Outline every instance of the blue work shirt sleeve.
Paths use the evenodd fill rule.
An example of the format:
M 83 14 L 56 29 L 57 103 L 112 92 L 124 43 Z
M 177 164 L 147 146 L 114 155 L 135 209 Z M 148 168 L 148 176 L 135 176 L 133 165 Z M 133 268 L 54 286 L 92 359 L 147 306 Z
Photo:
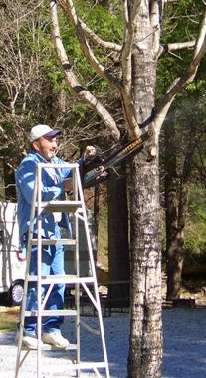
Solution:
M 28 160 L 30 161 L 25 161 L 19 168 L 16 173 L 16 180 L 17 188 L 19 189 L 23 196 L 25 200 L 28 204 L 31 204 L 33 193 L 35 180 L 36 166 L 36 162 L 32 160 Z M 46 183 L 42 182 L 42 200 L 45 201 L 54 200 L 58 198 L 64 191 L 63 185 L 63 181 L 60 181 L 54 185 L 48 187 Z

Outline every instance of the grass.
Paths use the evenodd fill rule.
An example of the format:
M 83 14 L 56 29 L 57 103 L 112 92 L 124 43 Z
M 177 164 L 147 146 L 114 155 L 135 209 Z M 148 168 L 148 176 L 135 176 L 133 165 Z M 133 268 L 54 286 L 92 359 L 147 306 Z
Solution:
M 1 332 L 15 331 L 16 329 L 17 319 L 18 313 L 17 308 L 12 308 L 0 307 L 0 332 L 3 333 Z

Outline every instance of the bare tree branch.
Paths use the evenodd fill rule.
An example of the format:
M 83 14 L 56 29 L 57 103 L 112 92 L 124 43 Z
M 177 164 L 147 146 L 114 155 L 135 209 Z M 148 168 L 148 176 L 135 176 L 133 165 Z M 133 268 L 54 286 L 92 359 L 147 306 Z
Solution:
M 122 79 L 121 96 L 124 114 L 127 121 L 129 131 L 132 138 L 138 138 L 141 133 L 137 122 L 136 117 L 134 110 L 132 95 L 132 81 L 131 83 L 132 75 L 132 53 L 134 40 L 135 28 L 135 24 L 136 20 L 134 16 L 131 17 L 131 14 L 128 2 L 127 0 L 123 0 L 123 5 L 124 27 L 123 44 L 121 58 L 122 75 Z M 137 1 L 138 5 L 141 2 Z
M 76 34 L 79 40 L 81 48 L 84 53 L 85 56 L 89 62 L 98 74 L 113 84 L 116 88 L 120 86 L 120 84 L 117 79 L 114 78 L 111 73 L 108 72 L 103 65 L 99 62 L 94 53 L 86 37 L 84 28 L 82 27 L 82 23 L 80 22 L 78 17 L 72 0 L 59 0 L 59 3 L 69 17 L 69 19 L 75 27 L 76 29 Z
M 206 6 L 205 8 L 204 14 L 200 30 L 199 35 L 197 40 L 194 53 L 193 58 L 187 69 L 183 75 L 175 80 L 165 95 L 158 109 L 154 119 L 154 124 L 157 131 L 159 131 L 171 104 L 174 99 L 176 94 L 188 83 L 193 81 L 197 72 L 200 62 L 202 58 L 206 51 Z
M 25 13 L 16 19 L 15 22 L 19 22 L 21 19 L 26 18 L 31 14 L 33 14 L 35 10 L 39 8 L 44 2 L 44 0 L 41 1 L 28 12 Z
M 122 46 L 111 42 L 105 41 L 101 38 L 92 30 L 87 26 L 85 22 L 82 21 L 80 17 L 77 17 L 74 6 L 73 2 L 69 0 L 59 0 L 58 2 L 60 5 L 72 22 L 74 21 L 74 25 L 80 24 L 82 29 L 84 32 L 87 38 L 89 38 L 93 43 L 106 49 L 112 50 L 117 52 L 121 52 Z
M 183 42 L 173 43 L 166 44 L 161 46 L 160 49 L 161 50 L 159 54 L 159 56 L 164 53 L 180 50 L 194 48 L 196 45 L 196 40 L 192 40 L 192 41 Z
M 130 22 L 130 18 L 127 0 L 123 0 L 124 22 L 124 29 L 123 44 L 121 57 L 122 73 L 122 81 L 125 93 L 125 96 L 127 93 L 127 96 L 131 96 L 131 58 L 132 50 L 133 38 L 134 36 L 132 24 Z
M 74 73 L 73 74 L 72 68 L 65 50 L 62 41 L 60 34 L 56 2 L 52 0 L 50 3 L 51 15 L 52 22 L 53 28 L 53 35 L 56 48 L 58 56 L 64 70 L 65 76 L 67 82 L 74 92 L 78 97 L 86 102 L 96 110 L 103 120 L 106 126 L 109 128 L 113 138 L 118 141 L 120 135 L 119 131 L 114 120 L 109 113 L 105 108 L 101 102 L 87 89 L 82 87 Z
M 141 131 L 138 124 L 134 110 L 134 105 L 131 97 L 125 90 L 123 86 L 122 87 L 120 91 L 123 109 L 124 114 L 126 122 L 127 122 L 127 126 L 130 136 L 131 139 L 134 139 L 139 138 L 140 134 L 141 136 Z
M 139 0 L 133 0 L 131 8 L 130 21 L 130 22 L 135 24 L 136 22 L 137 17 L 139 13 L 139 11 L 138 11 L 141 5 L 141 2 L 143 1 Z
M 153 30 L 153 43 L 154 49 L 153 47 L 154 55 L 154 59 L 156 60 L 159 55 L 158 53 L 160 48 L 160 25 L 161 11 L 160 7 L 161 7 L 159 0 L 153 0 L 151 4 L 150 13 L 150 17 L 151 23 Z
M 192 48 L 195 47 L 196 43 L 196 40 L 193 40 L 191 41 L 179 43 L 174 43 L 168 44 L 165 46 L 168 52 L 173 51 L 179 50 Z

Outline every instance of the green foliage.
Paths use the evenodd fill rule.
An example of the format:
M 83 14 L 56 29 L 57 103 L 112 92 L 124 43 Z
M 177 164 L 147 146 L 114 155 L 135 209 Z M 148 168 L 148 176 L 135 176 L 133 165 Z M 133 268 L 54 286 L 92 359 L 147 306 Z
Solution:
M 206 204 L 205 200 L 206 196 L 206 188 L 199 185 L 191 185 L 189 193 L 189 203 L 188 214 L 185 231 L 185 249 L 193 254 L 200 255 L 205 254 L 206 246 Z
M 192 0 L 180 0 L 177 2 L 165 4 L 164 16 L 162 20 L 162 24 L 161 43 L 164 45 L 169 43 L 184 42 L 195 40 L 197 36 L 199 28 L 199 22 L 203 13 L 204 7 L 201 0 L 194 1 Z M 193 53 L 193 49 L 185 49 L 161 55 L 162 56 L 157 67 L 157 96 L 160 97 L 169 87 L 175 78 L 181 76 L 191 61 Z M 202 78 L 204 82 L 206 63 L 206 59 L 203 59 L 199 68 L 197 77 L 195 82 Z M 186 91 L 191 93 L 193 89 L 196 90 L 195 83 L 186 85 Z
M 80 119 L 84 117 L 87 110 L 87 106 L 86 104 L 76 103 L 77 104 L 73 104 L 72 111 L 77 118 L 81 118 Z
M 100 5 L 91 7 L 91 1 L 80 0 L 76 2 L 78 11 L 80 15 L 84 20 L 98 35 L 106 40 L 115 42 L 119 43 L 121 39 L 122 35 L 122 27 L 121 6 L 119 6 L 119 11 L 116 6 L 117 12 L 116 10 L 115 15 L 110 13 L 106 8 Z
M 87 61 L 81 49 L 73 27 L 68 22 L 68 20 L 63 13 L 60 17 L 61 33 L 63 39 L 64 45 L 69 56 L 75 72 L 77 73 L 81 83 L 99 95 L 105 94 L 108 89 L 108 85 L 106 81 L 98 76 L 95 71 Z M 110 14 L 107 9 L 101 6 L 92 6 L 90 1 L 77 1 L 77 13 L 87 24 L 95 32 L 101 37 L 109 41 L 118 42 L 121 40 L 122 30 L 122 22 L 120 14 L 114 15 Z M 92 46 L 99 61 L 107 66 L 109 64 L 107 54 L 99 48 Z

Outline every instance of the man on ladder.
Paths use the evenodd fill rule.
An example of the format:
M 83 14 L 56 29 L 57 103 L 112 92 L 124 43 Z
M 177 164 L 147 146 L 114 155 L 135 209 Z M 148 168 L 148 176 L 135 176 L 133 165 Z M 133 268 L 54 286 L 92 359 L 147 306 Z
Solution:
M 18 208 L 17 213 L 20 232 L 20 239 L 23 247 L 27 246 L 32 197 L 34 186 L 36 167 L 37 163 L 45 163 L 50 162 L 56 164 L 60 164 L 64 163 L 61 159 L 56 156 L 58 145 L 57 138 L 62 131 L 53 129 L 46 125 L 38 124 L 31 129 L 30 136 L 31 150 L 21 163 L 16 172 L 16 182 L 18 201 Z M 71 170 L 67 168 L 61 169 L 52 168 L 44 170 L 42 176 L 42 197 L 44 201 L 49 201 L 63 198 L 65 191 L 69 190 L 67 178 L 71 175 Z M 42 328 L 42 341 L 47 344 L 50 344 L 59 349 L 69 349 L 69 342 L 61 333 L 60 327 L 63 322 L 63 316 L 53 316 L 43 317 Z M 47 275 L 64 274 L 64 256 L 63 247 L 60 243 L 55 245 L 43 245 L 42 254 L 42 274 Z M 42 238 L 52 238 L 57 239 L 61 238 L 60 231 L 60 224 L 62 215 L 58 213 L 54 214 L 49 213 L 43 217 L 41 234 Z M 37 349 L 37 317 L 25 317 L 22 345 L 29 349 Z M 55 310 L 61 310 L 64 306 L 64 284 L 55 284 L 47 302 L 47 309 Z M 26 310 L 36 310 L 37 306 L 37 289 L 35 283 L 30 282 L 28 288 Z M 35 244 L 32 248 L 29 274 L 37 275 L 37 247 Z M 83 157 L 79 162 L 80 165 L 86 159 L 95 155 L 96 151 L 93 146 L 87 146 Z M 34 225 L 34 235 L 36 238 L 37 230 L 36 225 Z M 44 287 L 43 297 L 46 293 L 46 287 Z

